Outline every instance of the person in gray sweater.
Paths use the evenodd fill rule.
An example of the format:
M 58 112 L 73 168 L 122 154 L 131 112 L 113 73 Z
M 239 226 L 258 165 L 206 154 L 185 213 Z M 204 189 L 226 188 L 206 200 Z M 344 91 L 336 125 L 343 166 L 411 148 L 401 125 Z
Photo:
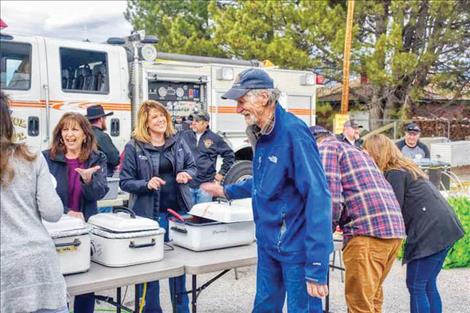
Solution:
M 0 164 L 0 183 L 1 255 L 1 291 L 0 312 L 4 313 L 23 312 L 38 312 L 63 313 L 68 312 L 65 281 L 60 272 L 59 262 L 53 241 L 42 223 L 41 218 L 50 222 L 57 222 L 63 214 L 63 205 L 54 188 L 45 158 L 40 154 L 31 153 L 24 144 L 16 144 L 12 142 L 13 134 L 13 127 L 8 108 L 8 98 L 1 92 L 0 97 L 0 152 L 2 157 Z

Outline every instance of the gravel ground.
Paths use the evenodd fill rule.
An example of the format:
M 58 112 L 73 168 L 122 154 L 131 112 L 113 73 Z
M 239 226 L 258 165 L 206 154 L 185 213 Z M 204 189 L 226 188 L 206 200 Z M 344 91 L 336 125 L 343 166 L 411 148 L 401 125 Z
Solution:
M 198 313 L 241 313 L 250 312 L 255 293 L 256 275 L 256 266 L 238 268 L 238 281 L 232 271 L 228 273 L 202 292 L 198 300 Z M 470 313 L 470 269 L 453 269 L 451 270 L 443 270 L 439 276 L 439 287 L 443 301 L 443 312 L 462 313 Z M 384 298 L 383 313 L 398 313 L 409 312 L 409 298 L 405 283 L 405 268 L 397 260 L 384 284 Z M 330 276 L 330 312 L 346 312 L 346 306 L 344 298 L 344 285 L 341 281 L 340 272 L 334 269 Z M 167 281 L 164 281 L 161 296 L 163 312 L 171 312 Z M 124 302 L 127 306 L 133 307 L 133 287 L 129 287 Z M 199 284 L 212 278 L 216 273 L 197 276 Z M 97 305 L 96 311 L 107 310 L 111 307 L 102 303 Z M 113 295 L 113 291 L 99 293 Z M 189 291 L 190 283 L 189 276 L 187 280 Z
M 252 305 L 255 293 L 256 277 L 256 266 L 238 268 L 238 281 L 232 270 L 203 291 L 198 299 L 198 313 L 240 313 L 251 312 Z M 438 284 L 442 299 L 444 313 L 470 313 L 470 268 L 460 269 L 443 270 L 439 276 Z M 405 283 L 406 269 L 397 261 L 394 265 L 384 284 L 384 298 L 383 313 L 400 313 L 409 312 L 409 297 Z M 341 281 L 340 271 L 334 270 L 330 276 L 330 312 L 334 313 L 341 312 L 346 312 L 346 304 L 344 298 L 344 285 Z M 171 312 L 167 280 L 162 282 L 161 295 L 161 304 L 164 312 Z M 470 182 L 470 166 L 454 169 L 461 180 Z M 134 303 L 133 286 L 129 286 L 124 302 L 126 306 L 133 308 Z M 218 273 L 213 273 L 198 276 L 199 285 L 210 279 Z M 112 307 L 104 303 L 99 303 L 96 307 L 96 311 L 109 311 Z M 99 294 L 114 296 L 114 291 L 107 291 Z M 190 288 L 190 279 L 188 276 L 187 281 L 188 291 Z M 127 289 L 123 287 L 123 293 Z

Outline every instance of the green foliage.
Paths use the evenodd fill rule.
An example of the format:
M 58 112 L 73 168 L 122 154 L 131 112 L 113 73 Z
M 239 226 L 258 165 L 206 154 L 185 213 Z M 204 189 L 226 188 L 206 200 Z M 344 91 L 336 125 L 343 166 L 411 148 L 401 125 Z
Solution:
M 470 198 L 462 196 L 462 197 L 449 198 L 449 203 L 454 209 L 462 224 L 465 231 L 464 237 L 457 241 L 454 245 L 450 250 L 444 264 L 443 268 L 450 269 L 448 268 L 466 267 L 470 267 Z
M 168 52 L 196 55 L 219 56 L 226 56 L 223 50 L 216 45 L 212 39 L 212 33 L 209 14 L 208 10 L 209 2 L 205 0 L 154 1 L 142 0 L 129 0 L 127 9 L 125 13 L 126 19 L 131 22 L 135 29 L 145 29 L 146 33 L 158 36 L 159 42 L 156 46 L 158 50 Z
M 303 69 L 313 68 L 332 80 L 341 81 L 346 18 L 346 6 L 344 1 L 326 0 L 319 1 L 305 0 L 264 1 L 258 0 L 200 0 L 162 1 L 129 0 L 126 16 L 136 29 L 144 28 L 147 32 L 158 35 L 160 39 L 157 49 L 170 52 L 264 60 L 268 59 L 276 65 L 284 68 Z M 351 59 L 351 74 L 366 74 L 372 89 L 372 95 L 362 100 L 369 104 L 374 119 L 389 117 L 388 111 L 397 112 L 401 110 L 406 118 L 407 109 L 404 104 L 409 105 L 421 97 L 425 86 L 431 83 L 450 90 L 460 90 L 470 79 L 470 26 L 468 0 L 426 0 L 420 1 L 384 0 L 356 1 L 354 17 Z
M 302 69 L 314 66 L 314 60 L 309 56 L 309 52 L 304 43 L 304 38 L 301 38 L 296 30 L 298 27 L 296 22 L 299 12 L 295 12 L 297 5 L 292 1 L 240 1 L 233 5 L 217 6 L 215 2 L 211 3 L 209 9 L 214 21 L 214 40 L 219 46 L 223 46 L 229 55 L 244 59 L 253 59 L 268 60 L 281 67 Z
M 318 104 L 316 110 L 316 124 L 319 125 L 326 127 L 328 129 L 332 129 L 333 127 L 333 123 L 334 115 L 333 108 L 330 103 L 326 102 L 324 103 Z
M 450 250 L 445 260 L 443 267 L 444 269 L 459 268 L 459 267 L 470 268 L 470 198 L 463 196 L 459 197 L 452 197 L 448 199 L 449 204 L 451 205 L 458 217 L 464 229 L 465 233 L 464 237 L 457 241 L 454 245 Z M 402 260 L 404 252 L 405 241 L 404 241 L 398 255 L 398 259 Z

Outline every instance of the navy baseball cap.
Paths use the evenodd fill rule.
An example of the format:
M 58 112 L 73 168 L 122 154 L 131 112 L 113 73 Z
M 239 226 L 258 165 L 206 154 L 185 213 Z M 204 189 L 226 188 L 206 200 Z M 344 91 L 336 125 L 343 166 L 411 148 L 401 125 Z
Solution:
M 273 81 L 269 75 L 263 70 L 254 68 L 249 69 L 245 70 L 238 75 L 231 89 L 227 91 L 223 96 L 222 94 L 222 99 L 231 99 L 236 100 L 245 95 L 249 91 L 255 89 L 273 89 L 274 87 Z
M 421 130 L 417 124 L 415 123 L 412 123 L 408 124 L 405 131 L 408 132 L 421 132 Z

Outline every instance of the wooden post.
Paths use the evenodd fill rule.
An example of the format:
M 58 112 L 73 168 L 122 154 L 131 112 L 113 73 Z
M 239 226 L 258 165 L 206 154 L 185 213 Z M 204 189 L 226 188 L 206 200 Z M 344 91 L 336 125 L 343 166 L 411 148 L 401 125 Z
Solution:
M 343 72 L 342 98 L 341 105 L 341 114 L 347 114 L 348 110 L 349 98 L 349 76 L 350 60 L 350 56 L 352 37 L 352 28 L 354 9 L 354 0 L 348 0 L 348 6 L 346 26 L 345 40 L 344 49 Z

